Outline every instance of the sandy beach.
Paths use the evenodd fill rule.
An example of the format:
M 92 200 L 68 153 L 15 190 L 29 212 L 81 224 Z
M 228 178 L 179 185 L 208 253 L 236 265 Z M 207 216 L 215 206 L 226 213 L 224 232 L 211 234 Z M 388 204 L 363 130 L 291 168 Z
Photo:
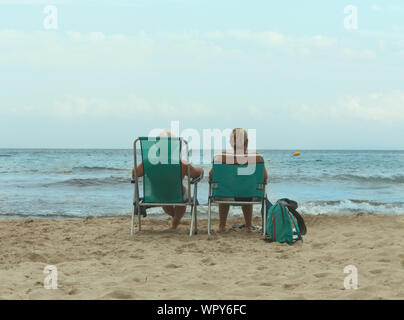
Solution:
M 208 236 L 206 230 L 206 220 L 199 220 L 199 234 L 191 238 L 187 235 L 189 222 L 185 218 L 177 231 L 168 231 L 169 220 L 144 219 L 142 232 L 133 237 L 129 235 L 130 218 L 91 218 L 83 220 L 10 220 L 0 221 L 0 298 L 5 299 L 404 299 L 404 216 L 392 215 L 365 215 L 305 215 L 308 232 L 303 241 L 292 246 L 262 241 L 259 231 L 249 234 L 242 230 L 229 229 L 226 233 Z M 344 290 L 344 268 L 348 265 L 354 265 L 358 268 L 359 286 L 357 290 Z M 56 265 L 58 272 L 58 290 L 46 290 L 43 285 L 45 276 L 43 272 L 45 265 Z M 227 224 L 242 223 L 243 219 L 230 219 Z M 255 218 L 254 224 L 259 225 L 261 219 Z M 213 220 L 213 227 L 217 229 L 217 220 Z

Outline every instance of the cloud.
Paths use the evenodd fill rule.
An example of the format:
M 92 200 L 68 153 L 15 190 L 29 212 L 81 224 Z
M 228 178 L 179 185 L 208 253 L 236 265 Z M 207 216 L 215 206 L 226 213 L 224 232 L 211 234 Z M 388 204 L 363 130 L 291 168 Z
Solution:
M 377 12 L 400 12 L 404 10 L 404 9 L 402 6 L 394 4 L 390 4 L 386 5 L 385 4 L 381 5 L 377 4 L 373 4 L 372 6 L 371 4 L 371 10 Z
M 71 68 L 92 69 L 131 69 L 160 70 L 165 68 L 175 70 L 190 68 L 202 68 L 213 60 L 221 61 L 225 65 L 230 62 L 244 57 L 240 51 L 222 47 L 211 42 L 203 40 L 186 33 L 164 33 L 148 34 L 142 31 L 132 35 L 118 34 L 105 34 L 101 32 L 82 33 L 78 32 L 55 32 L 39 31 L 27 33 L 13 30 L 0 30 L 0 66 L 14 67 L 51 68 L 60 68 L 67 69 Z
M 337 114 L 338 117 L 350 116 L 352 118 L 388 123 L 395 122 L 400 122 L 404 121 L 404 91 L 394 91 L 389 93 L 375 93 L 362 96 L 355 96 L 346 98 L 342 101 L 340 110 Z
M 379 5 L 375 4 L 374 4 L 371 6 L 371 10 L 374 11 L 378 11 L 376 12 L 381 11 L 384 9 Z
M 227 39 L 234 40 L 239 44 L 245 43 L 251 45 L 257 45 L 263 47 L 274 49 L 287 49 L 295 52 L 296 49 L 303 48 L 317 49 L 334 48 L 338 45 L 338 41 L 336 39 L 321 35 L 306 36 L 296 37 L 283 34 L 278 32 L 268 31 L 233 30 L 229 30 L 227 31 L 222 31 L 208 32 L 203 35 L 203 37 L 214 41 L 223 41 Z
M 89 119 L 109 118 L 140 119 L 154 119 L 157 114 L 159 118 L 167 118 L 169 119 L 181 117 L 202 117 L 209 118 L 214 114 L 217 116 L 225 116 L 226 112 L 213 104 L 207 105 L 197 101 L 187 101 L 174 103 L 163 100 L 148 99 L 132 94 L 113 99 L 96 97 L 80 96 L 66 96 L 54 99 L 49 102 L 31 103 L 14 103 L 13 107 L 0 106 L 0 114 L 23 116 L 44 117 L 58 119 L 68 120 L 80 118 Z
M 214 103 L 208 103 L 200 101 L 189 101 L 176 102 L 142 97 L 132 94 L 115 99 L 111 99 L 83 96 L 66 96 L 54 99 L 48 103 L 34 104 L 20 104 L 14 107 L 0 108 L 0 114 L 5 114 L 40 117 L 68 120 L 80 118 L 91 119 L 109 118 L 142 119 L 148 120 L 154 119 L 158 114 L 159 118 L 176 119 L 196 118 L 209 119 L 214 115 L 219 118 L 228 116 L 229 110 L 221 107 Z M 333 103 L 328 102 L 322 103 L 315 101 L 307 101 L 298 105 L 288 102 L 276 105 L 259 105 L 255 104 L 244 106 L 232 106 L 231 114 L 245 115 L 253 121 L 277 118 L 290 119 L 294 121 L 308 124 L 326 120 L 341 123 L 354 120 L 375 122 L 385 124 L 400 123 L 404 122 L 404 91 L 392 91 L 385 93 L 371 93 L 363 95 L 342 96 Z
M 339 40 L 322 35 L 302 36 L 298 37 L 270 31 L 229 30 L 225 31 L 176 33 L 170 32 L 151 33 L 141 32 L 134 34 L 108 34 L 100 32 L 54 32 L 38 31 L 29 33 L 12 30 L 0 30 L 0 67 L 41 70 L 51 69 L 57 81 L 58 69 L 68 70 L 70 74 L 78 70 L 77 76 L 90 74 L 92 79 L 94 69 L 98 73 L 118 69 L 133 72 L 139 71 L 163 73 L 168 70 L 170 76 L 185 71 L 197 71 L 197 78 L 201 74 L 223 74 L 226 79 L 230 79 L 235 72 L 239 74 L 256 72 L 261 78 L 266 75 L 262 69 L 271 66 L 281 66 L 289 62 L 297 55 L 316 59 L 316 55 L 321 54 L 328 58 L 327 62 L 335 62 L 337 57 L 341 59 L 366 60 L 377 58 L 377 52 L 365 48 L 361 49 L 347 47 Z M 219 106 L 209 97 L 200 97 L 198 93 L 186 101 L 181 100 L 182 91 L 173 91 L 177 98 L 171 98 L 167 101 L 150 96 L 146 97 L 140 95 L 123 93 L 119 99 L 106 98 L 109 93 L 101 92 L 93 96 L 86 96 L 83 92 L 57 96 L 53 100 L 44 102 L 44 98 L 33 97 L 33 103 L 26 103 L 31 99 L 26 94 L 22 99 L 14 97 L 0 107 L 0 112 L 21 115 L 34 115 L 58 118 L 93 117 L 134 117 L 151 118 L 157 114 L 162 117 L 172 118 L 173 114 L 188 114 L 191 109 L 194 116 L 209 118 L 213 114 L 226 117 L 226 104 Z M 293 115 L 297 121 L 316 121 L 322 117 L 333 118 L 342 121 L 353 118 L 388 122 L 403 118 L 402 92 L 366 96 L 342 97 L 338 103 L 325 102 L 322 106 L 315 101 L 301 101 L 293 107 L 264 105 L 267 98 L 261 99 L 264 104 L 260 105 L 254 97 L 246 104 L 231 101 L 242 115 L 246 109 L 248 116 L 256 120 L 269 118 L 282 107 L 286 116 Z M 229 94 L 218 89 L 212 96 Z M 242 90 L 244 89 L 230 84 L 229 90 Z
M 326 119 L 341 123 L 345 121 L 350 121 L 354 120 L 375 122 L 384 124 L 401 123 L 404 121 L 404 91 L 397 90 L 385 93 L 371 93 L 364 95 L 356 95 L 340 97 L 335 103 L 331 104 L 329 102 L 321 104 L 317 102 L 303 104 L 294 110 L 291 110 L 291 114 L 296 121 L 305 122 L 309 122 L 320 121 Z
M 67 3 L 72 1 L 70 0 L 0 0 L 0 5 L 47 5 L 62 4 Z
M 223 35 L 226 38 L 232 38 L 239 41 L 246 41 L 269 46 L 274 47 L 280 47 L 286 45 L 288 41 L 287 37 L 280 33 L 276 32 L 269 31 L 257 32 L 253 32 L 246 30 L 229 30 L 231 31 L 224 32 Z
M 344 48 L 342 51 L 345 56 L 350 58 L 354 58 L 367 59 L 365 60 L 371 59 L 375 59 L 377 55 L 375 51 L 367 49 L 361 50 L 348 48 Z
M 170 32 L 148 33 L 141 31 L 135 34 L 107 34 L 100 32 L 90 32 L 86 33 L 76 32 L 46 31 L 24 32 L 12 30 L 0 30 L 0 66 L 13 67 L 49 68 L 114 69 L 174 70 L 195 69 L 203 70 L 214 65 L 224 71 L 234 69 L 234 65 L 240 68 L 245 65 L 260 59 L 270 61 L 277 54 L 279 58 L 300 56 L 304 57 L 320 55 L 327 56 L 331 59 L 368 59 L 376 57 L 376 53 L 369 49 L 364 48 L 360 50 L 344 46 L 339 40 L 321 35 L 295 37 L 272 31 L 262 31 L 236 30 L 205 32 L 188 32 L 180 33 Z

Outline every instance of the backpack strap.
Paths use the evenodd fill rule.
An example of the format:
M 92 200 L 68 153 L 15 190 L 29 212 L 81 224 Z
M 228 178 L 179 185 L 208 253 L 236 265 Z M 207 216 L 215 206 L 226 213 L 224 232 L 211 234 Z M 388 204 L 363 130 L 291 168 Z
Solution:
M 282 204 L 289 209 L 294 209 L 295 211 L 298 207 L 298 205 L 296 201 L 288 199 L 289 198 L 281 198 L 283 199 L 279 199 L 277 202 Z
M 307 229 L 303 218 L 295 209 L 289 208 L 289 210 L 293 215 L 296 218 L 298 226 L 300 230 L 301 235 L 305 235 L 307 233 Z

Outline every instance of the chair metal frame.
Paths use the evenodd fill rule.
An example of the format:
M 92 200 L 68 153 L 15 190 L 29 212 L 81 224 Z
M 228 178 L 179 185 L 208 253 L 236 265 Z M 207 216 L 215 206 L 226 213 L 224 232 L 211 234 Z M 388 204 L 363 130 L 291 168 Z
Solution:
M 187 172 L 186 170 L 187 183 L 188 187 L 186 193 L 187 191 L 187 201 L 182 203 L 156 203 L 144 202 L 139 196 L 139 187 L 138 183 L 139 181 L 136 168 L 137 168 L 137 150 L 136 145 L 142 139 L 139 137 L 133 141 L 134 159 L 134 176 L 132 176 L 132 182 L 135 185 L 134 190 L 133 202 L 134 208 L 132 211 L 131 230 L 131 235 L 134 235 L 135 216 L 137 213 L 138 219 L 138 231 L 141 232 L 141 207 L 146 207 L 173 206 L 184 206 L 191 205 L 191 217 L 189 237 L 193 235 L 193 234 L 197 234 L 197 185 L 199 181 L 203 178 L 203 171 L 201 176 L 191 179 L 190 174 L 189 150 L 188 143 L 185 139 L 179 138 L 181 143 L 185 144 L 186 148 Z M 193 196 L 191 199 L 191 185 L 194 185 L 193 192 Z M 181 160 L 181 153 L 180 155 L 180 162 Z M 142 158 L 144 156 L 141 154 Z M 182 183 L 181 186 L 182 189 Z

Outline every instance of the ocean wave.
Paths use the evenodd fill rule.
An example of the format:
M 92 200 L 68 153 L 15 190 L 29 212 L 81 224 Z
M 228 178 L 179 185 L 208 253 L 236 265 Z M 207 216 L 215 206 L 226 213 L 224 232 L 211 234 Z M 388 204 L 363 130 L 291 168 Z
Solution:
M 299 202 L 298 210 L 300 213 L 313 215 L 324 214 L 399 214 L 404 214 L 404 202 L 397 202 L 387 203 L 365 200 L 352 200 L 322 201 L 309 201 L 305 202 L 303 201 Z M 148 216 L 152 218 L 163 218 L 168 216 L 164 214 L 161 208 L 152 208 L 147 210 Z M 208 208 L 207 203 L 203 203 L 198 206 L 198 218 L 207 218 Z M 229 217 L 244 217 L 241 208 L 236 206 L 230 206 Z M 253 208 L 253 214 L 256 218 L 261 216 L 261 206 L 256 204 Z M 218 210 L 217 206 L 212 206 L 212 213 L 213 217 L 218 217 Z M 187 213 L 184 217 L 190 217 Z
M 7 219 L 29 219 L 27 218 L 36 219 L 62 219 L 60 218 L 69 219 L 74 219 L 83 218 L 83 216 L 76 215 L 72 214 L 48 214 L 44 213 L 40 214 L 20 213 L 0 213 L 0 218 Z
M 404 214 L 404 202 L 397 202 L 385 203 L 367 200 L 357 200 L 352 199 L 348 200 L 324 201 L 303 201 L 299 202 L 298 211 L 303 214 L 313 215 L 326 214 L 388 214 L 399 215 Z M 48 213 L 29 213 L 25 212 L 5 213 L 0 213 L 0 219 L 12 219 L 16 218 L 27 219 L 80 219 L 85 218 L 90 215 L 84 213 L 92 212 L 90 217 L 115 217 L 130 216 L 133 209 L 129 205 L 113 214 L 111 212 L 107 213 L 92 208 L 88 208 L 81 213 L 73 213 L 66 208 L 66 212 Z M 147 210 L 148 218 L 164 219 L 168 217 L 160 207 L 154 207 Z M 207 219 L 208 207 L 205 203 L 198 206 L 198 217 L 202 219 Z M 229 217 L 244 217 L 240 207 L 230 206 Z M 255 205 L 253 209 L 253 214 L 256 218 L 261 216 L 261 206 Z M 218 218 L 218 210 L 217 206 L 212 206 L 212 217 Z M 184 218 L 190 218 L 189 207 Z
M 116 185 L 123 184 L 127 185 L 130 184 L 131 179 L 129 178 L 113 176 L 109 176 L 111 177 L 101 178 L 75 178 L 69 179 L 62 181 L 55 182 L 42 185 L 44 187 L 65 186 L 86 187 L 91 186 L 112 185 Z
M 328 179 L 332 179 L 344 181 L 351 181 L 363 183 L 388 183 L 403 184 L 404 182 L 404 175 L 396 174 L 398 175 L 386 176 L 377 175 L 371 176 L 360 175 L 346 174 L 340 174 L 338 175 L 330 176 L 324 175 Z
M 95 167 L 89 166 L 78 166 L 80 167 L 66 168 L 55 168 L 39 169 L 35 168 L 14 170 L 10 170 L 6 173 L 32 173 L 49 174 L 47 173 L 56 174 L 62 174 L 85 173 L 91 173 L 114 172 L 128 172 L 130 175 L 130 169 L 125 169 L 112 167 L 94 166 Z
M 344 174 L 338 174 L 334 175 L 326 173 L 324 173 L 321 175 L 313 175 L 302 173 L 298 173 L 292 176 L 288 175 L 282 175 L 275 173 L 269 175 L 269 183 L 299 182 L 307 183 L 310 182 L 315 182 L 317 183 L 334 181 L 347 183 L 349 182 L 359 184 L 373 185 L 388 184 L 404 184 L 404 175 L 399 174 L 387 176 L 377 175 L 371 175 L 373 176 L 366 175 Z
M 383 214 L 404 214 L 404 202 L 380 202 L 369 200 L 364 200 L 346 199 L 348 200 L 328 201 L 311 201 L 299 203 L 299 208 L 297 209 L 303 213 L 312 214 L 356 214 L 360 213 Z
M 110 167 L 98 166 L 81 166 L 77 167 L 73 167 L 73 172 L 81 171 L 88 172 L 92 172 L 109 171 L 124 171 L 129 172 L 130 170 L 131 169 L 123 168 Z

